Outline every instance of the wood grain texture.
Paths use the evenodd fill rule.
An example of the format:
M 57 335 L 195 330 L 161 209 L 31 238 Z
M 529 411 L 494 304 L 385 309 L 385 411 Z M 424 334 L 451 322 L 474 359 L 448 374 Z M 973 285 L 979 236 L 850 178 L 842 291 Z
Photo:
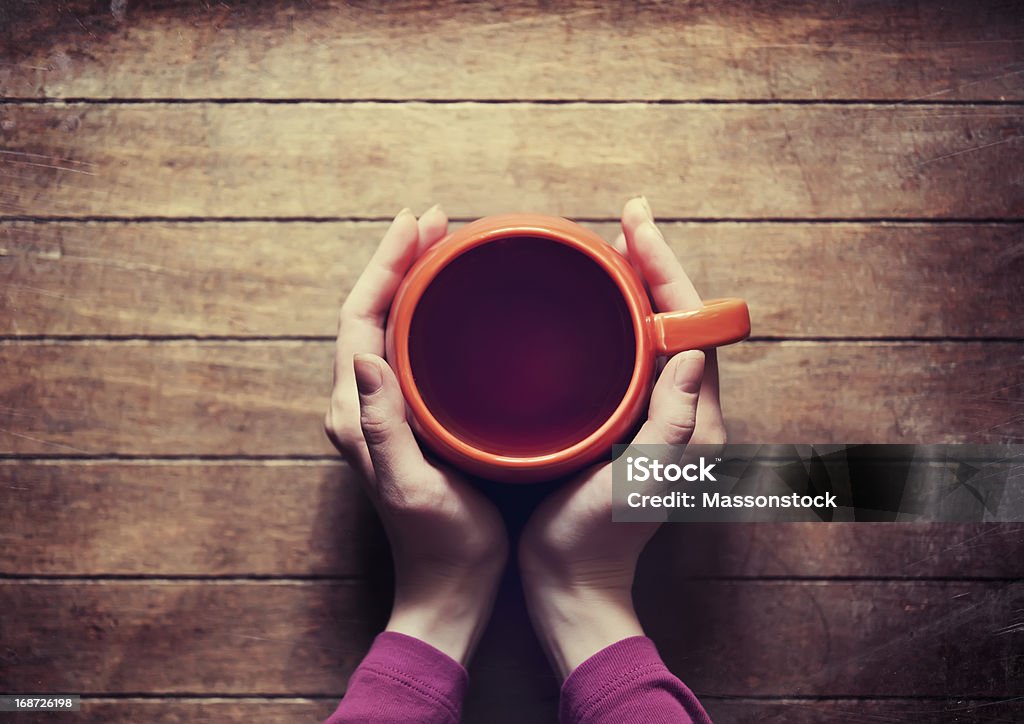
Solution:
M 3 335 L 86 335 L 313 336 L 334 334 L 338 306 L 349 292 L 387 226 L 386 222 L 274 223 L 175 223 L 5 222 L 0 225 L 0 329 Z M 1024 307 L 1024 224 L 913 224 L 665 223 L 663 230 L 697 287 L 707 297 L 743 295 L 751 305 L 755 336 L 801 336 L 1024 337 L 1019 310 Z M 609 241 L 619 232 L 618 223 L 586 223 Z
M 8 373 L 0 379 L 0 449 L 3 453 L 66 455 L 334 455 L 321 427 L 330 390 L 333 342 L 129 342 L 95 343 L 10 342 L 0 345 L 0 367 Z M 1024 388 L 1021 343 L 747 343 L 722 351 L 723 403 L 733 442 L 774 443 L 861 443 L 1020 442 L 1024 437 L 1020 405 Z
M 702 703 L 716 724 L 760 724 L 777 721 L 795 724 L 847 723 L 853 721 L 922 721 L 964 724 L 987 724 L 1018 721 L 1024 714 L 1024 707 L 1019 700 L 994 701 L 990 700 L 934 699 L 919 700 L 895 699 L 876 700 L 864 699 L 789 700 L 723 699 L 705 697 Z M 249 698 L 238 700 L 192 698 L 188 699 L 105 699 L 101 697 L 84 699 L 81 712 L 76 714 L 76 723 L 99 724 L 136 724 L 141 721 L 157 724 L 181 724 L 185 722 L 208 721 L 243 724 L 256 721 L 268 724 L 323 721 L 336 708 L 337 700 L 298 698 L 285 700 Z M 463 717 L 465 724 L 500 724 L 557 724 L 555 706 L 537 707 L 534 717 L 524 719 L 522 709 L 494 711 L 483 717 Z M 66 721 L 67 714 L 21 714 L 8 714 L 14 724 Z
M 74 714 L 76 724 L 137 724 L 144 721 L 153 724 L 186 724 L 194 722 L 217 722 L 223 724 L 246 724 L 257 721 L 263 724 L 288 724 L 321 722 L 328 717 L 338 704 L 336 699 L 289 698 L 284 700 L 255 698 L 225 699 L 194 697 L 185 699 L 173 698 L 98 698 L 83 698 L 80 711 Z M 7 721 L 17 724 L 62 723 L 67 721 L 68 713 L 19 713 L 7 714 Z
M 645 191 L 662 217 L 730 218 L 1021 218 L 1024 212 L 1024 117 L 1017 108 L 928 106 L 618 105 L 454 104 L 121 104 L 11 105 L 0 107 L 1 215 L 51 217 L 104 216 L 217 217 L 389 217 L 404 205 L 422 209 L 440 200 L 457 219 L 504 211 L 527 210 L 594 218 L 616 218 L 625 197 Z
M 751 696 L 811 693 L 821 696 L 1012 696 L 1024 694 L 1018 636 L 1024 585 L 999 583 L 791 582 L 702 582 L 690 584 L 660 580 L 660 595 L 640 604 L 641 615 L 670 667 L 701 696 Z M 265 694 L 286 693 L 296 696 L 341 694 L 345 679 L 367 646 L 378 617 L 363 591 L 351 584 L 317 583 L 54 583 L 10 582 L 0 584 L 0 598 L 8 614 L 0 622 L 5 647 L 0 656 L 8 669 L 6 689 L 44 691 Z M 550 698 L 558 683 L 536 665 L 536 651 L 503 649 L 487 646 L 473 663 L 479 695 Z M 513 623 L 495 619 L 506 635 L 531 638 L 525 615 Z
M 103 575 L 224 576 L 373 576 L 389 566 L 384 537 L 354 472 L 344 464 L 328 462 L 92 462 L 0 460 L 0 506 L 6 521 L 0 532 L 0 574 L 63 576 Z M 640 568 L 675 577 L 919 577 L 1024 578 L 1024 560 L 1018 554 L 1024 543 L 1024 524 L 827 525 L 804 523 L 771 525 L 717 524 L 663 526 L 646 551 Z M 535 497 L 517 489 L 496 492 L 497 499 Z M 518 515 L 511 504 L 504 505 L 511 519 Z
M 227 2 L 197 4 L 180 0 L 115 6 L 96 0 L 76 0 L 54 4 L 5 4 L 0 27 L 6 26 L 0 73 L 0 97 L 190 98 L 673 99 L 777 98 L 782 99 L 1021 99 L 1024 95 L 1020 74 L 1022 22 L 1018 6 L 996 0 L 900 6 L 878 0 L 823 4 L 811 1 L 646 3 L 588 1 L 503 3 L 406 0 L 383 7 L 363 2 Z
M 665 589 L 664 578 L 638 579 L 637 609 L 648 633 L 658 643 L 667 665 L 703 695 L 781 694 L 846 695 L 862 694 L 965 695 L 977 694 L 1016 695 L 1024 686 L 1018 628 L 1024 584 L 909 583 L 777 582 L 688 583 L 679 585 L 667 596 L 658 594 Z M 978 646 L 979 659 L 968 664 L 973 647 Z
M 767 722 L 784 722 L 788 724 L 848 724 L 852 722 L 926 722 L 958 724 L 1009 724 L 1024 718 L 1024 703 L 1020 699 L 999 701 L 951 699 L 945 700 L 863 700 L 851 699 L 812 701 L 795 699 L 771 701 L 735 700 L 706 697 L 701 701 L 716 724 L 763 724 Z
M 157 464 L 61 463 L 0 461 L 0 506 L 8 520 L 0 534 L 0 573 L 86 575 L 118 574 L 173 575 L 362 576 L 390 565 L 383 533 L 354 471 L 340 463 L 171 463 Z
M 6 670 L 4 688 L 13 691 L 137 692 L 342 693 L 345 680 L 368 649 L 375 631 L 382 629 L 387 615 L 387 603 L 371 596 L 365 585 L 290 583 L 110 583 L 38 584 L 6 581 L 0 587 L 5 615 L 0 622 L 5 648 L 0 661 Z

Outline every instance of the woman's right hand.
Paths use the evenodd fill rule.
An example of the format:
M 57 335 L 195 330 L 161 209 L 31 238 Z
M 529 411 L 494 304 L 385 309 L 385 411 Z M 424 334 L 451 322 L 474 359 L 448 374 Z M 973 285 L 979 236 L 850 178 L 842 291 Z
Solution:
M 387 629 L 416 637 L 465 664 L 487 621 L 507 555 L 507 537 L 502 519 L 495 506 L 457 472 L 425 458 L 408 423 L 404 398 L 396 376 L 382 356 L 384 352 L 384 326 L 389 306 L 400 282 L 415 259 L 447 233 L 447 218 L 437 205 L 418 219 L 407 209 L 398 214 L 340 310 L 334 370 L 334 386 L 325 422 L 326 434 L 349 463 L 359 471 L 390 540 L 395 568 L 395 602 Z

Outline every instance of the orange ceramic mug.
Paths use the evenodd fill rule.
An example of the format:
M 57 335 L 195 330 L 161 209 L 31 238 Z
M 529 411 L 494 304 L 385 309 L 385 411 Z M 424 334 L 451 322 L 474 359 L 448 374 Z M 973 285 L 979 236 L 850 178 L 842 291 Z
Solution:
M 643 283 L 630 264 L 598 235 L 564 218 L 533 214 L 510 214 L 481 218 L 449 234 L 417 260 L 398 287 L 386 326 L 386 356 L 396 373 L 409 409 L 411 425 L 422 441 L 439 456 L 474 475 L 510 482 L 531 482 L 561 477 L 610 455 L 611 445 L 625 440 L 645 412 L 659 355 L 736 343 L 750 335 L 748 306 L 741 298 L 706 301 L 702 309 L 654 313 Z

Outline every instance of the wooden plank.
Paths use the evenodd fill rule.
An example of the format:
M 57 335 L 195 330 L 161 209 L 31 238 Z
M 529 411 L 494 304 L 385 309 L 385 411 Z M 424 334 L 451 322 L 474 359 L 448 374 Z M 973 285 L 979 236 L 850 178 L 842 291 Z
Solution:
M 350 223 L 179 223 L 125 224 L 8 222 L 0 224 L 0 276 L 7 281 L 0 287 L 0 333 L 16 335 L 49 334 L 195 335 L 262 336 L 285 335 L 331 335 L 336 332 L 338 308 L 364 268 L 388 224 L 380 222 Z
M 721 699 L 706 697 L 701 700 L 713 720 L 722 724 L 750 724 L 768 721 L 783 721 L 793 724 L 819 724 L 823 722 L 878 721 L 947 721 L 962 724 L 987 724 L 1017 721 L 1024 716 L 1024 705 L 1019 700 L 895 699 L 876 700 L 868 699 L 785 700 Z M 326 699 L 160 699 L 105 699 L 101 697 L 83 700 L 81 713 L 76 714 L 76 724 L 135 724 L 141 721 L 163 724 L 203 721 L 244 724 L 257 720 L 269 724 L 293 724 L 298 721 L 322 721 L 335 709 L 337 701 Z M 495 709 L 474 717 L 462 717 L 465 724 L 517 724 L 523 721 L 521 709 Z M 66 721 L 67 714 L 8 714 L 12 723 Z M 529 718 L 530 724 L 557 724 L 556 708 L 552 705 L 536 711 L 537 716 Z
M 334 455 L 321 427 L 330 389 L 333 343 L 293 341 L 261 342 L 125 342 L 7 342 L 0 345 L 0 440 L 0 453 L 66 455 Z M 723 400 L 732 442 L 775 443 L 861 443 L 1020 442 L 1024 437 L 1024 424 L 1019 407 L 1023 390 L 1022 343 L 884 343 L 748 342 L 722 352 Z
M 846 583 L 827 581 L 799 584 L 787 582 L 680 583 L 668 597 L 663 575 L 638 579 L 637 606 L 649 634 L 659 645 L 667 664 L 701 694 L 718 696 L 790 693 L 803 696 L 864 694 L 934 696 L 1013 696 L 1022 692 L 1020 641 L 1016 640 L 1024 594 L 1023 584 L 907 583 Z M 972 644 L 962 645 L 963 637 L 974 637 Z
M 0 222 L 0 277 L 5 279 L 0 296 L 0 335 L 224 335 L 229 336 L 332 335 L 338 309 L 387 226 L 385 222 L 277 223 L 160 223 Z M 662 228 L 700 290 L 708 297 L 743 294 L 751 305 L 756 336 L 808 336 L 1019 337 L 1022 331 L 1018 312 L 1024 305 L 1024 224 L 864 224 L 664 223 Z M 610 241 L 618 232 L 618 223 L 587 224 Z
M 887 524 L 883 523 L 829 524 L 802 523 L 761 525 L 739 524 L 664 525 L 649 545 L 640 566 L 653 577 L 666 574 L 678 577 L 725 576 L 754 577 L 891 577 L 898 578 L 959 577 L 982 578 L 1024 578 L 1024 563 L 1017 560 L 1024 541 L 1024 524 Z
M 557 3 L 399 2 L 384 8 L 338 1 L 195 4 L 181 0 L 119 7 L 97 0 L 79 0 L 51 5 L 5 5 L 6 46 L 0 58 L 0 96 L 29 97 L 169 98 L 381 98 L 706 99 L 765 98 L 800 99 L 1021 99 L 1024 95 L 1019 70 L 1022 23 L 1018 7 L 999 1 L 901 6 L 875 0 L 845 3 L 839 8 L 814 2 L 718 3 L 707 0 L 686 3 L 572 2 Z
M 0 533 L 0 573 L 63 575 L 201 575 L 356 576 L 390 566 L 383 534 L 353 470 L 340 463 L 176 463 L 142 464 L 0 461 L 0 507 L 7 519 Z
M 96 693 L 104 692 L 341 694 L 346 678 L 369 647 L 375 631 L 384 627 L 388 608 L 387 602 L 370 594 L 365 585 L 336 583 L 322 585 L 303 582 L 253 583 L 30 583 L 9 581 L 0 585 L 5 614 L 0 623 L 6 650 L 0 657 L 6 671 L 4 688 L 13 691 Z
M 1018 696 L 1024 693 L 1024 679 L 1020 678 L 1019 611 L 1024 602 L 1024 584 L 944 582 L 940 583 L 677 582 L 659 579 L 656 594 L 641 600 L 642 614 L 668 665 L 702 696 Z M 36 691 L 269 694 L 329 696 L 342 693 L 344 682 L 380 624 L 381 601 L 372 606 L 364 592 L 352 585 L 317 583 L 78 582 L 74 583 L 5 582 L 0 587 L 5 615 L 0 621 L 5 647 L 0 656 L 8 668 L 6 689 Z M 491 626 L 530 644 L 513 649 L 483 646 L 472 671 L 480 695 L 550 698 L 558 683 L 540 665 L 525 614 L 510 621 L 499 616 Z
M 91 697 L 82 700 L 81 711 L 74 714 L 76 724 L 136 724 L 143 721 L 153 724 L 180 724 L 184 722 L 218 722 L 224 724 L 245 724 L 256 721 L 266 724 L 294 724 L 298 722 L 323 722 L 338 705 L 338 700 L 305 698 L 271 699 L 247 698 L 241 699 L 195 698 L 115 698 Z M 53 712 L 33 714 L 21 713 L 4 715 L 11 718 L 4 720 L 19 724 L 67 721 L 68 713 Z
M 63 576 L 107 575 L 290 576 L 372 576 L 389 567 L 383 535 L 353 471 L 343 464 L 327 462 L 92 462 L 0 460 L 0 505 L 6 523 L 0 530 L 0 574 Z M 713 524 L 665 525 L 646 551 L 641 568 L 678 577 L 931 577 L 1024 578 L 1024 559 L 1018 554 L 1024 542 L 1024 524 L 829 525 L 804 523 L 771 525 Z M 516 488 L 491 491 L 513 520 L 526 514 L 536 493 Z
M 389 217 L 404 205 L 420 209 L 441 201 L 454 217 L 471 217 L 500 211 L 531 210 L 581 217 L 615 218 L 626 196 L 644 191 L 660 214 L 667 217 L 920 218 L 1019 218 L 1024 216 L 1024 116 L 1013 107 L 574 104 L 241 104 L 122 104 L 10 105 L 0 108 L 3 167 L 0 214 L 41 216 L 290 217 Z
M 950 699 L 888 699 L 880 700 L 846 699 L 813 701 L 794 699 L 787 699 L 770 701 L 745 699 L 718 699 L 707 697 L 701 701 L 716 723 L 749 724 L 768 722 L 785 722 L 789 724 L 809 724 L 863 722 L 947 722 L 959 724 L 990 724 L 1020 721 L 1024 716 L 1024 703 L 1020 699 L 1003 701 Z
M 1020 404 L 1024 390 L 1024 368 L 1021 364 L 1023 346 L 1008 343 L 948 345 L 894 344 L 823 344 L 792 342 L 776 346 L 750 344 L 722 353 L 723 380 L 722 401 L 732 442 L 791 441 L 854 443 L 1019 442 L 1024 440 Z

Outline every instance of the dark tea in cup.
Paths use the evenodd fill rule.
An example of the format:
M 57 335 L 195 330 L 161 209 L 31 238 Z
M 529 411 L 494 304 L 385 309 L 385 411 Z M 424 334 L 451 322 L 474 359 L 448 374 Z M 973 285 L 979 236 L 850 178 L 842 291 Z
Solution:
M 583 440 L 607 420 L 623 399 L 635 366 L 635 335 L 628 305 L 612 277 L 593 259 L 573 247 L 542 237 L 514 236 L 478 246 L 453 259 L 427 286 L 413 315 L 409 335 L 409 354 L 412 373 L 426 406 L 444 427 L 484 451 L 527 455 L 545 455 Z

